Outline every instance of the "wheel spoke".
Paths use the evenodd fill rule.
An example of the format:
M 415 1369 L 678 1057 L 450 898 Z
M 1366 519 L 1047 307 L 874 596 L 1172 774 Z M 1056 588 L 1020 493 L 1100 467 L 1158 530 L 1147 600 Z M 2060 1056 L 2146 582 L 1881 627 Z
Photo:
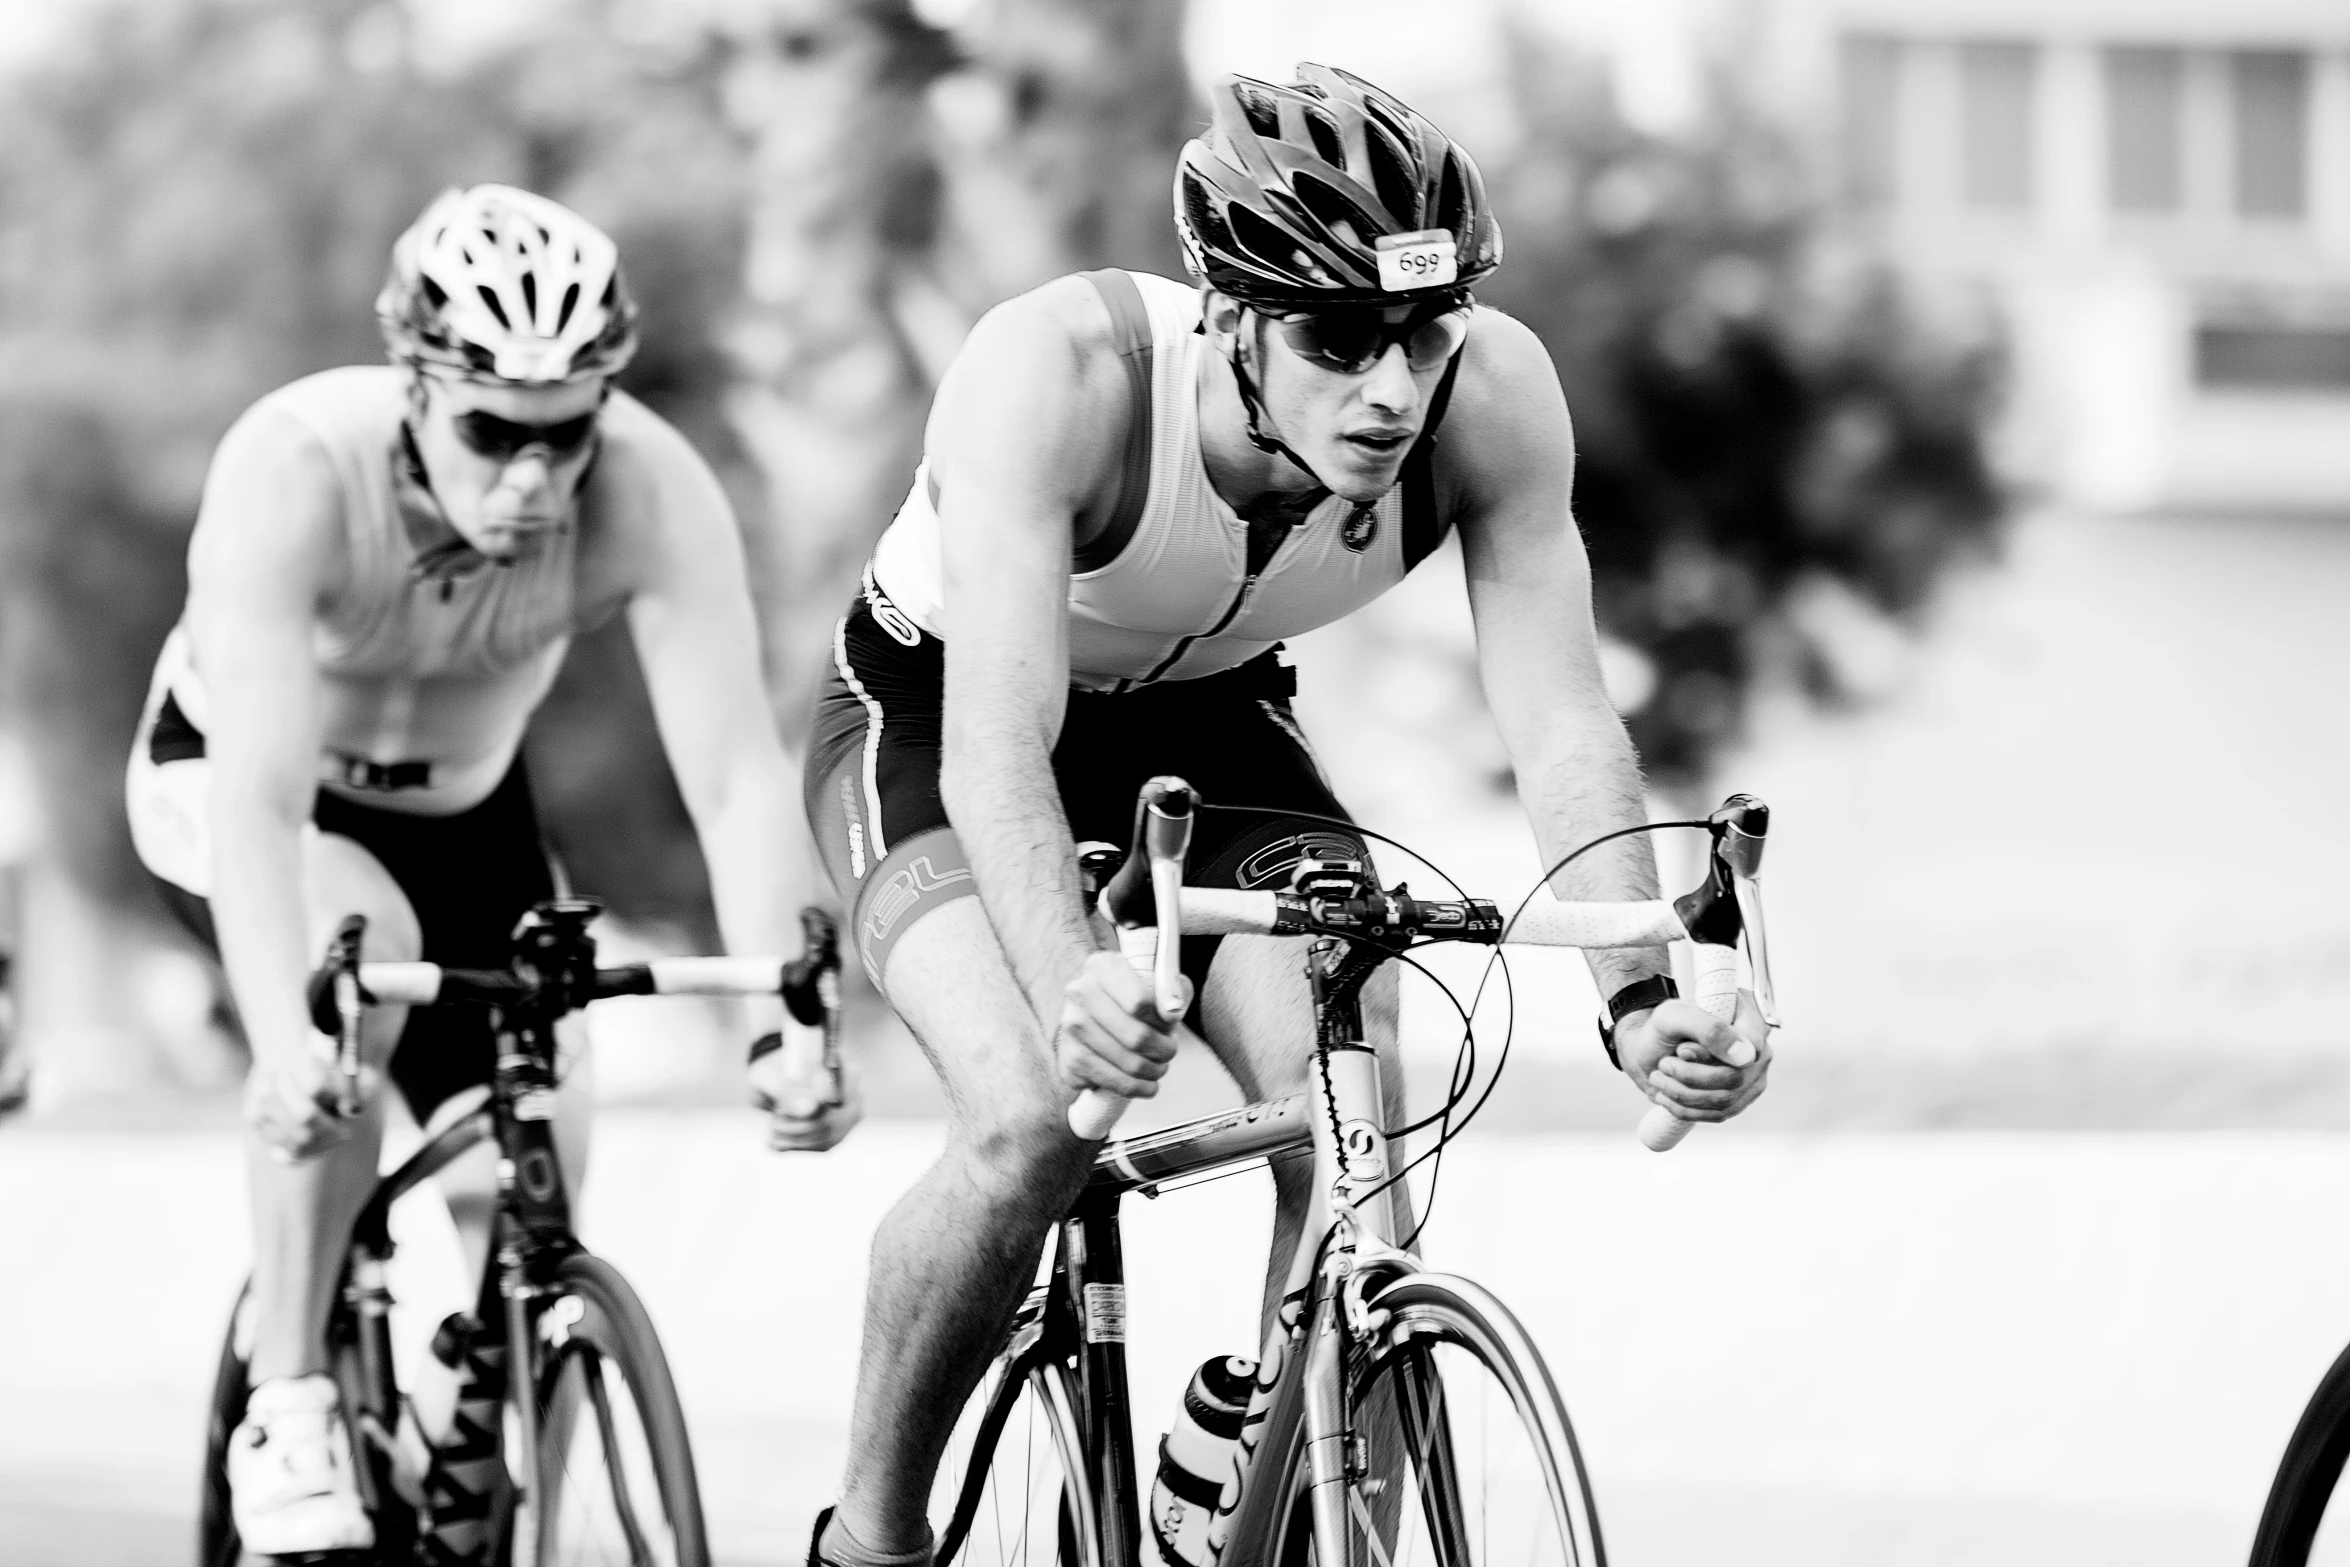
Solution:
M 1281 1467 L 1266 1477 L 1286 1500 L 1271 1512 L 1243 1512 L 1283 1531 L 1275 1548 L 1242 1549 L 1276 1567 L 1604 1567 L 1605 1557 L 1570 1426 L 1533 1344 L 1501 1305 L 1472 1283 L 1435 1273 L 1396 1281 L 1377 1298 L 1392 1324 L 1380 1342 L 1366 1345 L 1349 1366 L 1350 1456 L 1359 1473 L 1346 1487 L 1346 1539 L 1325 1552 L 1314 1538 L 1305 1433 L 1292 1437 Z M 1343 1545 L 1344 1562 L 1328 1560 Z
M 1075 1535 L 1064 1489 L 1071 1481 L 1069 1444 L 1075 1440 L 1045 1392 L 1050 1378 L 1064 1374 L 1058 1364 L 1017 1359 L 992 1374 L 970 1401 L 953 1434 L 933 1488 L 932 1515 L 938 1527 L 940 1561 L 948 1567 L 1088 1567 Z

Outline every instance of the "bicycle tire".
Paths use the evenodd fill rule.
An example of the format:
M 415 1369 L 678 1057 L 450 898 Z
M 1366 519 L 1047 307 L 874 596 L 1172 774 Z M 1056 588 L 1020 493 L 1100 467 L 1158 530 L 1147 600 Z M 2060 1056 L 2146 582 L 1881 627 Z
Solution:
M 585 1550 L 593 1541 L 618 1539 L 625 1560 L 671 1567 L 709 1567 L 707 1538 L 685 1418 L 665 1356 L 642 1302 L 618 1271 L 600 1258 L 579 1251 L 563 1259 L 536 1319 L 534 1395 L 541 1425 L 539 1475 L 518 1512 L 515 1559 L 522 1563 L 526 1539 L 533 1567 L 561 1567 L 608 1558 Z M 603 1484 L 584 1483 L 589 1462 L 600 1465 Z M 624 1421 L 614 1405 L 624 1392 L 633 1417 Z
M 2320 1380 L 2287 1443 L 2262 1512 L 2250 1558 L 2251 1567 L 2305 1567 L 2350 1452 L 2350 1348 L 2345 1348 Z
M 1356 1429 L 1371 1445 L 1370 1473 L 1348 1483 L 1348 1567 L 1504 1567 L 1605 1567 L 1606 1556 L 1588 1476 L 1562 1400 L 1537 1348 L 1513 1315 L 1483 1287 L 1450 1275 L 1419 1273 L 1400 1277 L 1377 1294 L 1372 1307 L 1387 1318 L 1374 1343 L 1357 1346 L 1346 1370 Z M 1278 1466 L 1269 1550 L 1244 1551 L 1238 1559 L 1295 1567 L 1317 1563 L 1304 1429 L 1298 1425 Z M 1410 1483 L 1389 1490 L 1399 1460 L 1407 1468 Z M 1464 1437 L 1459 1416 L 1474 1415 L 1480 1429 Z M 1497 1523 L 1507 1532 L 1503 1545 L 1494 1544 Z M 1466 1483 L 1476 1469 L 1486 1470 L 1476 1485 Z M 1517 1442 L 1495 1426 L 1515 1428 Z
M 937 1550 L 934 1567 L 1102 1567 L 1098 1511 L 1084 1454 L 1076 1389 L 1068 1367 L 1056 1359 L 1027 1357 L 1015 1350 L 1001 1356 L 967 1404 L 941 1465 L 932 1508 Z M 1048 1509 L 1051 1550 L 1038 1553 L 1031 1544 Z
M 249 1298 L 249 1286 L 240 1289 L 223 1341 L 210 1398 L 198 1522 L 197 1567 L 236 1567 L 243 1553 L 231 1512 L 231 1499 L 226 1474 L 227 1441 L 243 1419 L 250 1393 L 246 1359 L 239 1349 L 239 1323 Z
M 233 1567 L 267 1558 L 247 1558 L 234 1523 L 226 1469 L 227 1443 L 244 1417 L 251 1390 L 246 1353 L 239 1342 L 245 1335 L 250 1283 L 241 1287 L 224 1336 L 209 1403 L 198 1518 L 197 1567 Z M 367 1552 L 333 1553 L 318 1560 L 406 1564 L 414 1548 L 415 1511 L 395 1497 L 386 1465 L 355 1440 L 357 1462 L 370 1466 L 367 1481 L 379 1504 L 369 1513 L 377 1535 L 377 1547 Z M 344 1391 L 346 1429 L 357 1430 L 350 1414 L 356 1369 L 347 1322 L 348 1307 L 337 1299 L 328 1334 L 334 1373 Z

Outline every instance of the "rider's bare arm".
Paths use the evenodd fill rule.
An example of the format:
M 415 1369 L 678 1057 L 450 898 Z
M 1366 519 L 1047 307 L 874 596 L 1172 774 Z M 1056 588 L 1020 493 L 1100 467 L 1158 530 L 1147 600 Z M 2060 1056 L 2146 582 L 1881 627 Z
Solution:
M 1071 277 L 997 307 L 977 324 L 940 388 L 928 426 L 928 454 L 939 492 L 944 574 L 945 699 L 941 786 L 944 805 L 970 860 L 979 894 L 1015 974 L 1040 1018 L 1049 1022 L 1061 1010 L 1063 985 L 1097 946 L 1082 908 L 1072 841 L 1049 761 L 1064 715 L 1069 674 L 1066 608 L 1074 528 L 1123 441 L 1123 371 L 1110 351 L 1108 313 L 1088 284 Z
M 762 679 L 761 645 L 740 536 L 726 494 L 707 465 L 675 429 L 626 395 L 614 395 L 604 412 L 607 446 L 596 477 L 595 514 L 623 532 L 616 545 L 630 632 L 644 673 L 659 733 L 699 842 L 724 943 L 736 953 L 790 953 L 799 948 L 796 872 L 805 858 L 798 839 L 796 781 L 779 738 Z M 752 1024 L 762 1032 L 779 1026 L 780 1004 L 762 998 Z
M 312 1046 L 303 992 L 309 965 L 301 839 L 317 787 L 324 700 L 311 637 L 320 604 L 342 571 L 342 496 L 329 456 L 310 433 L 282 412 L 263 407 L 247 414 L 226 434 L 211 464 L 190 549 L 186 620 L 210 709 L 203 717 L 213 781 L 209 793 L 215 855 L 211 903 L 222 959 L 256 1063 L 292 1061 Z
M 1494 311 L 1480 312 L 1448 420 L 1441 464 L 1450 471 L 1485 692 L 1516 771 L 1520 795 L 1547 864 L 1599 834 L 1645 821 L 1639 766 L 1623 725 L 1607 697 L 1598 664 L 1588 559 L 1571 513 L 1572 431 L 1564 398 L 1547 352 L 1529 328 Z M 1625 1017 L 1617 1034 L 1618 1056 L 1637 1089 L 1688 1119 L 1720 1120 L 1736 1113 L 1761 1092 L 1769 1061 L 1768 1044 L 1751 1000 L 1742 1003 L 1737 1029 L 1758 1052 L 1744 1069 L 1724 1065 L 1735 1041 L 1730 1028 L 1684 999 Z M 1649 840 L 1637 834 L 1600 846 L 1557 875 L 1553 887 L 1561 899 L 1619 900 L 1655 897 L 1658 883 Z M 1668 967 L 1664 949 L 1627 949 L 1586 954 L 1601 996 Z
M 1505 314 L 1480 310 L 1443 435 L 1440 464 L 1452 474 L 1483 684 L 1545 862 L 1554 862 L 1593 836 L 1646 820 L 1638 765 L 1628 737 L 1604 690 L 1597 654 L 1588 559 L 1569 507 L 1575 454 L 1567 406 L 1548 353 L 1531 330 Z M 1657 896 L 1657 877 L 1648 840 L 1637 835 L 1596 848 L 1554 879 L 1561 899 L 1641 899 Z M 1629 949 L 1588 955 L 1602 995 L 1667 966 L 1663 949 Z

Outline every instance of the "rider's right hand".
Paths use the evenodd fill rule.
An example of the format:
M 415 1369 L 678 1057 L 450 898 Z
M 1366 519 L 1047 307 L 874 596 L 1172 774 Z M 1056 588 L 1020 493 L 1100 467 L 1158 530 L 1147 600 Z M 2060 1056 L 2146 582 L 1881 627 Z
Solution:
M 1057 1068 L 1064 1084 L 1073 1091 L 1094 1087 L 1125 1098 L 1152 1097 L 1175 1054 L 1178 1019 L 1163 1020 L 1157 1011 L 1151 976 L 1137 972 L 1129 961 L 1115 952 L 1093 953 L 1066 986 L 1054 1044 Z M 1190 984 L 1184 981 L 1185 1007 L 1189 1004 Z
M 306 1048 L 257 1054 L 246 1083 L 243 1103 L 247 1121 L 280 1161 L 291 1162 L 315 1156 L 348 1135 L 349 1123 L 337 1113 L 342 1081 L 334 1059 L 335 1045 L 327 1036 L 311 1033 Z M 360 1087 L 364 1104 L 377 1074 L 363 1066 Z

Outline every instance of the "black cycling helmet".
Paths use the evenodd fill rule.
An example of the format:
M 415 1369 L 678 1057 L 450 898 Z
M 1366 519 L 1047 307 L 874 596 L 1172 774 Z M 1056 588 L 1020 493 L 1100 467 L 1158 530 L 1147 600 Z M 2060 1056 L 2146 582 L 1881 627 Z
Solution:
M 1175 217 L 1190 269 L 1211 288 L 1251 304 L 1298 305 L 1381 302 L 1462 292 L 1499 266 L 1503 244 L 1478 171 L 1470 156 L 1432 123 L 1386 92 L 1344 70 L 1303 62 L 1294 84 L 1279 86 L 1243 77 L 1224 78 L 1211 89 L 1212 124 L 1180 154 L 1174 189 Z

